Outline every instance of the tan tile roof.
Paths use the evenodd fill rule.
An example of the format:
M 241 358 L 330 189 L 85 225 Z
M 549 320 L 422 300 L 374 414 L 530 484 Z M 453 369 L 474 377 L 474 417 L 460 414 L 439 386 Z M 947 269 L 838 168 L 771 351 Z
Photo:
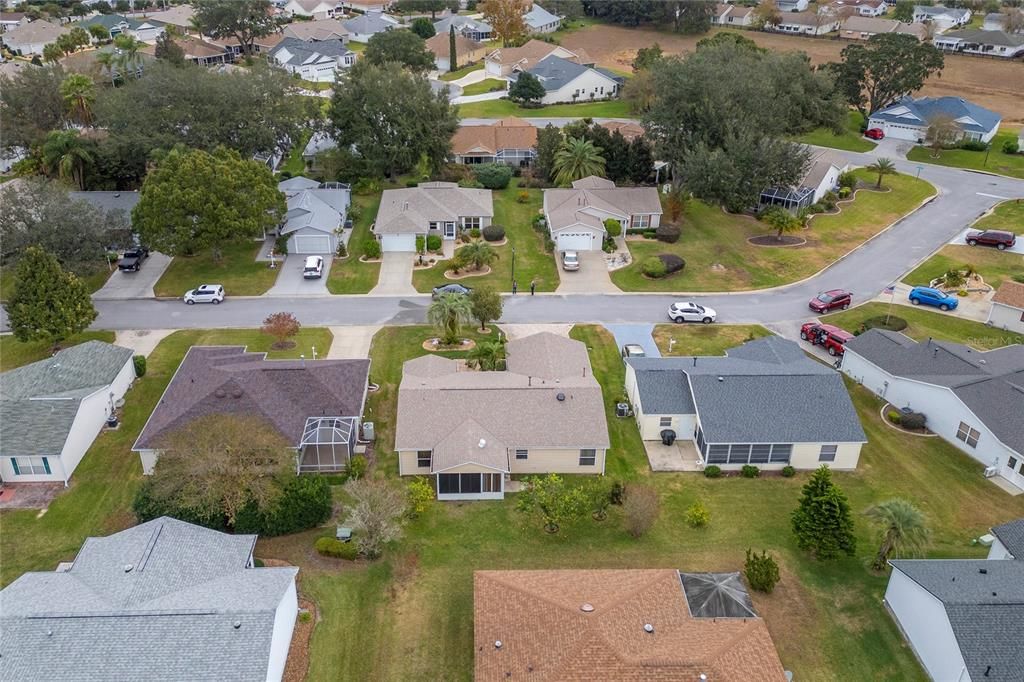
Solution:
M 22 45 L 40 43 L 48 44 L 56 40 L 62 35 L 71 32 L 68 28 L 43 20 L 37 20 L 22 24 L 5 32 L 3 40 L 7 44 L 20 47 Z
M 157 20 L 166 23 L 192 30 L 191 20 L 195 14 L 194 9 L 189 5 L 180 5 L 171 7 L 167 10 L 156 12 L 151 12 L 146 15 L 147 19 Z
M 1008 280 L 1003 282 L 991 300 L 995 303 L 999 303 L 1016 308 L 1024 309 L 1024 284 Z
M 482 189 L 462 188 L 454 183 L 433 182 L 421 184 L 414 188 L 384 190 L 373 231 L 378 234 L 424 233 L 428 230 L 428 222 L 454 220 L 462 216 L 479 216 L 494 217 L 493 204 L 490 190 Z
M 577 181 L 572 189 L 550 189 L 544 191 L 544 209 L 552 230 L 558 230 L 576 224 L 584 224 L 603 231 L 603 221 L 594 212 L 609 213 L 623 219 L 636 214 L 661 214 L 662 210 L 657 189 L 652 187 L 630 187 L 622 188 L 611 186 L 587 178 L 582 181 Z M 581 187 L 576 187 L 577 183 L 581 183 Z
M 652 570 L 593 570 L 481 571 L 474 572 L 474 619 L 475 681 L 482 682 L 528 679 L 536 682 L 610 680 L 626 682 L 655 681 L 695 682 L 704 673 L 710 682 L 781 682 L 787 678 L 765 624 L 760 618 L 692 618 L 677 570 L 670 569 Z M 582 611 L 583 603 L 593 606 L 591 613 Z M 643 624 L 653 625 L 653 633 L 644 631 Z
M 530 149 L 535 147 L 537 142 L 537 128 L 529 123 L 513 117 L 499 121 L 491 125 L 483 125 L 461 126 L 452 138 L 452 150 L 454 154 L 464 155 L 476 152 L 481 152 L 492 155 L 503 149 Z
M 640 125 L 633 122 L 613 121 L 610 121 L 599 124 L 613 134 L 617 130 L 627 141 L 631 141 L 646 134 L 644 128 Z
M 283 36 L 297 38 L 303 40 L 317 40 L 340 39 L 348 36 L 349 32 L 337 19 L 324 19 L 308 22 L 298 21 L 286 25 L 283 29 Z

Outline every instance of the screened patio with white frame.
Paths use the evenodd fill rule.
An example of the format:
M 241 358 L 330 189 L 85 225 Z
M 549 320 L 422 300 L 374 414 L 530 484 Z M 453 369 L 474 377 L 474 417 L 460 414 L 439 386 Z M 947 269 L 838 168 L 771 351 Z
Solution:
M 340 472 L 347 468 L 356 443 L 358 431 L 358 419 L 351 417 L 322 417 L 309 417 L 305 425 L 302 440 L 299 446 L 298 465 L 298 473 L 323 473 Z

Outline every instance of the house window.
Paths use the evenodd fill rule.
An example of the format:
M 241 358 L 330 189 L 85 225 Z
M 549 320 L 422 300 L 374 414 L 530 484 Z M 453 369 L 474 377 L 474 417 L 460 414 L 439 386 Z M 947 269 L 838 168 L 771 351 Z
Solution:
M 723 464 L 728 462 L 729 446 L 728 444 L 709 444 L 707 447 L 707 458 L 706 460 L 708 464 Z
M 672 427 L 672 417 L 660 417 L 659 424 L 660 427 Z
M 650 215 L 635 215 L 631 217 L 631 228 L 646 228 L 650 226 Z
M 973 448 L 977 446 L 978 441 L 980 437 L 980 431 L 971 427 L 964 422 L 960 422 L 956 436 L 959 439 L 964 442 L 969 446 Z
M 767 463 L 769 460 L 772 446 L 769 444 L 753 444 L 751 447 L 750 464 Z
M 579 464 L 581 466 L 593 466 L 596 462 L 596 449 L 580 449 Z
M 728 460 L 728 464 L 748 464 L 750 455 L 751 448 L 751 444 L 731 444 Z
M 792 444 L 773 444 L 770 456 L 769 461 L 773 463 L 781 463 L 788 464 L 790 460 L 792 448 Z
M 479 229 L 481 226 L 481 217 L 462 217 L 462 224 L 464 229 Z
M 515 460 L 528 460 L 528 449 L 515 449 Z
M 837 449 L 837 445 L 821 445 L 819 453 L 819 462 L 834 462 L 836 457 Z
M 51 474 L 51 469 L 47 457 L 11 457 L 10 460 L 15 475 L 47 475 Z
M 431 464 L 431 460 L 432 450 L 418 450 L 417 453 L 417 466 L 421 468 L 429 468 Z

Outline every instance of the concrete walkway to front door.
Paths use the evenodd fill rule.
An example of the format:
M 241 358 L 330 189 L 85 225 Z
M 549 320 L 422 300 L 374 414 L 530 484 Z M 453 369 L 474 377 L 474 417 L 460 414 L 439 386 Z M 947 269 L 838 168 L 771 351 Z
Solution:
M 413 257 L 412 252 L 384 252 L 379 275 L 378 284 L 370 291 L 370 295 L 413 295 L 417 293 L 412 285 Z

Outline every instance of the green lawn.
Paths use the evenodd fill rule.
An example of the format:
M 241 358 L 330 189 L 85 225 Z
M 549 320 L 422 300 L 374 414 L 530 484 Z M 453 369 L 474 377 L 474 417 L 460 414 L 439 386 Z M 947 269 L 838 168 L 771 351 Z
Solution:
M 104 285 L 111 275 L 112 271 L 105 261 L 103 264 L 82 278 L 89 292 L 91 293 L 96 291 Z M 16 279 L 16 265 L 10 265 L 12 266 L 0 268 L 0 301 L 7 301 L 8 293 L 12 290 Z
M 538 291 L 554 291 L 560 282 L 554 256 L 544 251 L 544 237 L 532 228 L 532 221 L 542 206 L 542 191 L 537 189 L 529 189 L 529 202 L 519 204 L 516 199 L 520 191 L 515 180 L 509 187 L 493 193 L 495 215 L 493 223 L 505 226 L 507 243 L 496 248 L 500 258 L 491 266 L 492 270 L 488 275 L 467 278 L 459 281 L 471 287 L 487 284 L 500 291 L 510 291 L 512 278 L 512 247 L 516 248 L 515 263 L 515 275 L 519 292 L 528 292 L 530 280 L 536 280 Z M 444 273 L 448 268 L 448 261 L 441 261 L 431 268 L 413 271 L 413 284 L 418 291 L 427 293 L 434 287 L 451 281 L 444 278 Z
M 466 86 L 463 90 L 463 95 L 466 96 L 483 94 L 495 91 L 506 90 L 506 82 L 502 80 L 489 78 L 482 81 Z
M 726 350 L 737 346 L 747 341 L 771 335 L 769 330 L 759 325 L 685 324 L 660 324 L 655 326 L 652 336 L 663 356 L 689 356 L 693 355 L 702 356 L 724 355 Z M 670 340 L 675 340 L 670 353 Z
M 262 243 L 246 240 L 239 243 L 225 245 L 222 249 L 222 259 L 216 263 L 209 251 L 189 257 L 179 256 L 174 258 L 154 287 L 156 297 L 181 297 L 187 291 L 201 284 L 207 283 L 223 285 L 227 296 L 252 296 L 264 294 L 275 282 L 279 270 L 269 268 L 269 263 L 254 260 Z
M 509 116 L 546 118 L 553 117 L 574 117 L 629 118 L 631 114 L 628 102 L 621 100 L 614 100 L 591 102 L 576 104 L 555 104 L 537 108 L 523 108 L 509 100 L 500 99 L 458 105 L 458 111 L 460 118 L 504 118 Z
M 982 350 L 986 350 L 1016 343 L 1024 343 L 1024 335 L 993 328 L 981 323 L 963 319 L 946 313 L 902 305 L 892 305 L 891 314 L 907 321 L 909 325 L 901 333 L 921 342 L 930 337 L 935 339 L 963 343 Z M 820 319 L 855 333 L 861 326 L 864 320 L 886 315 L 890 308 L 889 304 L 880 302 L 870 302 L 845 311 L 828 315 Z
M 351 41 L 346 44 L 347 48 L 356 53 L 360 54 L 364 52 L 368 44 L 360 42 Z
M 972 247 L 965 245 L 948 245 L 905 276 L 902 281 L 907 284 L 918 286 L 929 284 L 931 280 L 941 276 L 949 270 L 967 265 L 973 266 L 986 283 L 997 289 L 1004 280 L 1014 275 L 1024 275 L 1024 255 L 1002 252 L 992 248 L 982 247 Z
M 932 158 L 932 149 L 916 145 L 907 155 L 908 160 L 967 169 L 982 170 L 1018 178 L 1024 178 L 1024 154 L 1003 154 L 1002 147 L 1005 141 L 1017 139 L 1017 130 L 1003 130 L 994 137 L 989 151 L 971 151 L 960 149 L 942 150 L 939 158 Z
M 448 82 L 460 79 L 472 72 L 483 69 L 485 65 L 483 61 L 481 61 L 463 67 L 455 71 L 451 71 L 444 74 L 440 75 L 439 79 Z
M 299 79 L 298 81 L 302 88 L 313 91 L 324 91 L 333 88 L 335 84 L 331 82 L 315 82 Z
M 996 206 L 991 213 L 975 222 L 974 227 L 981 229 L 1001 229 L 1011 231 L 1024 236 L 1024 198 L 1020 198 L 1003 202 Z
M 375 219 L 381 198 L 380 192 L 373 195 L 364 196 L 352 195 L 352 201 L 362 209 L 362 214 L 354 223 L 353 232 L 348 243 L 349 257 L 345 260 L 334 260 L 328 277 L 327 288 L 331 294 L 366 294 L 377 284 L 381 263 L 366 263 L 359 260 L 365 251 L 365 243 L 372 238 L 370 228 Z
M 5 371 L 46 358 L 51 356 L 53 345 L 48 342 L 21 342 L 9 334 L 0 335 L 0 371 Z M 85 331 L 61 342 L 60 347 L 65 348 L 92 340 L 98 340 L 113 343 L 115 334 L 109 331 Z
M 305 161 L 302 156 L 303 151 L 311 136 L 311 132 L 305 129 L 299 138 L 290 150 L 288 156 L 278 169 L 280 173 L 288 172 L 292 177 L 305 174 Z
M 875 148 L 875 143 L 863 137 L 859 130 L 863 120 L 863 115 L 856 111 L 851 111 L 848 115 L 847 123 L 843 132 L 837 136 L 832 130 L 825 128 L 819 128 L 797 137 L 797 141 L 808 144 L 834 148 L 855 152 L 866 152 Z
M 190 345 L 245 345 L 252 351 L 268 351 L 273 340 L 254 330 L 189 330 L 174 333 L 161 342 L 148 359 L 146 376 L 137 381 L 126 395 L 121 427 L 116 431 L 105 431 L 100 434 L 72 476 L 70 488 L 57 497 L 42 517 L 35 509 L 0 512 L 0 554 L 5 558 L 0 565 L 0 584 L 6 585 L 25 571 L 52 571 L 59 562 L 73 559 L 85 538 L 90 535 L 107 535 L 135 524 L 130 504 L 143 475 L 138 455 L 130 449 Z M 297 357 L 314 345 L 324 354 L 329 350 L 332 337 L 326 328 L 304 328 L 296 338 L 296 347 L 290 351 L 270 352 L 270 357 Z
M 814 218 L 809 229 L 794 234 L 807 239 L 807 244 L 799 247 L 764 247 L 751 245 L 746 238 L 769 233 L 765 225 L 749 216 L 729 214 L 696 200 L 687 202 L 682 221 L 682 237 L 676 244 L 669 244 L 652 240 L 627 240 L 633 259 L 633 264 L 611 273 L 612 281 L 623 291 L 725 291 L 754 289 L 777 286 L 810 276 L 858 246 L 866 240 L 911 211 L 935 191 L 931 184 L 907 175 L 887 176 L 884 183 L 892 192 L 859 191 L 853 203 L 842 204 L 842 211 L 834 215 L 820 215 Z M 640 270 L 643 259 L 662 253 L 677 254 L 686 261 L 683 272 L 658 280 L 647 279 Z M 858 170 L 856 174 L 863 181 L 874 181 L 866 171 Z

